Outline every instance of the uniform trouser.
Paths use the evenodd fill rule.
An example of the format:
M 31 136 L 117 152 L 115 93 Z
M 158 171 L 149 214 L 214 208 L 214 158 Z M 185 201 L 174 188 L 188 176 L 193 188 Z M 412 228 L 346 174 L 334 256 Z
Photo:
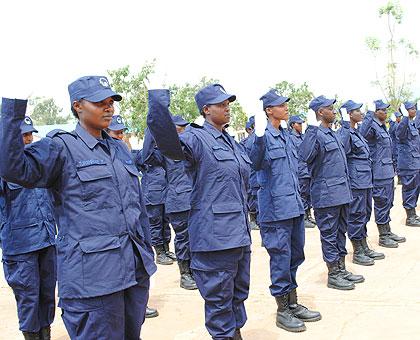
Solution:
M 247 319 L 244 301 L 248 298 L 250 278 L 250 246 L 242 247 L 225 250 L 209 252 L 191 252 L 191 264 L 193 275 L 201 295 L 205 301 L 205 324 L 208 331 L 213 339 L 227 339 L 233 337 L 235 330 L 243 327 Z
M 342 205 L 323 208 L 314 208 L 315 217 L 320 233 L 321 243 L 324 262 L 331 263 L 338 261 L 340 257 L 347 255 L 346 246 L 346 234 L 348 221 L 349 207 L 348 203 Z
M 156 246 L 169 243 L 171 239 L 171 231 L 169 225 L 169 220 L 165 213 L 164 203 L 157 205 L 146 205 L 146 208 L 149 219 L 151 235 L 151 240 L 152 246 Z
M 400 175 L 402 187 L 402 194 L 403 206 L 405 209 L 409 209 L 416 208 L 419 196 L 420 190 L 420 170 L 416 170 L 412 172 L 414 173 L 408 174 Z
M 89 298 L 74 299 L 60 298 L 59 305 L 62 309 L 62 318 L 68 333 L 72 340 L 139 340 L 142 325 L 144 321 L 146 308 L 149 296 L 149 276 L 142 265 L 141 268 L 137 268 L 137 285 L 131 287 L 124 290 L 107 295 Z
M 299 178 L 300 195 L 304 206 L 304 210 L 306 211 L 307 209 L 311 208 L 310 189 L 310 185 L 311 179 L 309 178 Z
M 56 275 L 56 251 L 55 246 L 50 246 L 36 251 L 19 255 L 3 255 L 3 265 L 5 277 L 8 284 L 12 289 L 17 303 L 17 308 L 19 323 L 19 330 L 27 332 L 37 332 L 42 328 L 46 327 L 52 324 L 55 314 L 55 297 Z
M 372 207 L 372 188 L 368 188 L 366 189 L 352 189 L 352 193 L 353 199 L 350 204 L 348 224 L 348 236 L 350 240 L 361 240 L 367 237 L 367 228 L 366 226 L 370 218 Z
M 302 214 L 301 216 L 285 220 L 266 223 L 261 223 L 260 230 L 264 245 L 270 257 L 270 272 L 271 280 L 270 291 L 273 296 L 280 296 L 288 293 L 297 287 L 296 276 L 297 269 L 304 261 L 304 246 L 305 240 L 304 217 Z
M 188 223 L 189 211 L 184 211 L 182 212 L 176 212 L 168 214 L 169 220 L 174 230 L 175 234 L 174 242 L 176 257 L 181 260 L 189 260 L 190 258 L 189 242 L 188 227 Z
M 375 222 L 378 224 L 386 224 L 391 221 L 390 216 L 390 211 L 393 205 L 394 197 L 394 183 L 393 178 L 389 183 L 385 184 L 378 185 L 374 184 L 373 193 L 374 206 Z

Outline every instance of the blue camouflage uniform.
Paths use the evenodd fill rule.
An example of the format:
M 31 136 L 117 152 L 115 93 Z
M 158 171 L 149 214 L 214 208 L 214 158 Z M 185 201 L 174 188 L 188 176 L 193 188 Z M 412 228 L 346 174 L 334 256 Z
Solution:
M 322 249 L 324 261 L 328 264 L 335 263 L 347 255 L 346 246 L 346 235 L 348 219 L 349 205 L 352 199 L 345 151 L 343 146 L 339 137 L 332 129 L 321 126 L 309 126 L 306 131 L 304 139 L 300 147 L 299 153 L 301 158 L 307 163 L 312 178 L 311 189 L 311 198 L 318 227 L 320 231 Z M 311 102 L 310 108 L 316 112 L 321 107 L 326 107 L 335 103 L 335 99 L 327 99 L 321 95 Z
M 205 302 L 205 325 L 213 339 L 231 339 L 245 323 L 247 319 L 244 303 L 248 296 L 250 275 L 250 232 L 247 219 L 247 192 L 250 168 L 250 161 L 247 155 L 229 134 L 214 127 L 206 121 L 202 127 L 195 125 L 178 137 L 171 119 L 169 109 L 169 90 L 149 90 L 149 104 L 148 125 L 160 149 L 166 155 L 175 159 L 185 158 L 186 169 L 192 176 L 191 209 L 188 222 L 191 254 L 191 266 L 196 283 Z M 197 93 L 195 98 L 200 111 L 206 105 L 221 103 L 226 100 L 233 101 L 236 97 L 226 93 L 221 85 L 215 84 L 204 88 Z
M 348 236 L 350 240 L 361 240 L 367 237 L 367 224 L 371 216 L 372 204 L 372 190 L 373 186 L 372 179 L 372 162 L 370 158 L 370 150 L 367 142 L 358 130 L 351 127 L 349 122 L 343 120 L 342 125 L 338 132 L 346 154 L 350 181 L 351 192 L 353 198 L 350 205 L 348 224 Z M 351 101 L 347 101 L 344 106 L 348 112 L 361 108 L 363 104 L 358 104 Z
M 141 169 L 142 175 L 141 181 L 147 213 L 148 213 L 151 233 L 152 246 L 158 246 L 165 245 L 170 243 L 171 235 L 168 218 L 165 211 L 165 204 L 167 185 L 166 172 L 164 166 L 164 159 L 148 129 L 146 129 L 145 134 L 142 152 L 138 155 L 142 157 L 135 159 L 136 166 Z
M 305 162 L 299 157 L 298 169 L 298 173 L 300 193 L 304 207 L 305 211 L 311 208 L 310 188 L 311 178 L 309 172 L 307 163 Z M 295 129 L 291 128 L 290 134 L 292 142 L 298 151 L 304 139 L 304 134 L 299 134 Z M 298 116 L 294 116 L 289 118 L 289 124 L 296 123 L 303 123 L 303 120 Z
M 420 190 L 420 144 L 419 125 L 420 119 L 417 114 L 414 120 L 408 117 L 404 117 L 395 129 L 395 133 L 398 145 L 399 155 L 397 165 L 398 172 L 401 179 L 403 205 L 405 209 L 415 209 L 417 204 Z M 406 110 L 415 108 L 416 104 L 411 102 L 404 103 Z
M 372 161 L 373 179 L 373 192 L 375 219 L 376 223 L 380 225 L 386 224 L 390 222 L 390 211 L 393 205 L 394 195 L 394 178 L 395 174 L 392 157 L 392 145 L 390 136 L 385 125 L 380 122 L 375 116 L 373 112 L 367 114 L 359 129 L 362 136 L 367 140 L 369 146 Z M 377 109 L 383 108 L 385 109 L 390 106 L 378 100 L 376 104 Z
M 16 299 L 19 322 L 19 329 L 24 332 L 36 333 L 52 324 L 55 312 L 56 260 L 55 240 L 56 228 L 54 217 L 54 210 L 51 193 L 45 189 L 27 189 L 17 184 L 0 180 L 0 200 L 4 203 L 0 206 L 2 227 L 0 229 L 3 268 L 6 281 L 13 291 Z M 25 117 L 20 129 L 21 133 L 36 132 L 29 117 Z
M 79 124 L 73 132 L 55 130 L 46 137 L 24 149 L 19 132 L 19 125 L 24 117 L 27 101 L 21 100 L 3 99 L 0 129 L 0 175 L 8 181 L 27 187 L 50 188 L 54 195 L 56 220 L 59 227 L 56 245 L 57 249 L 57 264 L 59 304 L 63 311 L 62 318 L 71 339 L 138 339 L 144 318 L 149 288 L 149 278 L 156 270 L 151 246 L 148 220 L 138 179 L 138 172 L 133 163 L 130 152 L 125 144 L 102 133 L 102 139 L 97 139 Z M 98 102 L 110 97 L 117 101 L 122 98 L 111 90 L 105 77 L 90 76 L 80 78 L 68 86 L 71 102 L 83 99 L 93 102 Z M 5 161 L 13 158 L 16 162 Z

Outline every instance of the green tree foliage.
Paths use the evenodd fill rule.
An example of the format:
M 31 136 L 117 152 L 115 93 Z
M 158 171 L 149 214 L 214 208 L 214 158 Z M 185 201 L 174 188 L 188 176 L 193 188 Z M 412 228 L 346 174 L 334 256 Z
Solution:
M 47 98 L 37 97 L 29 101 L 30 105 L 34 106 L 31 116 L 35 123 L 39 125 L 45 125 L 64 124 L 70 121 L 71 115 L 64 116 L 60 113 L 64 110 L 58 106 L 55 102 L 53 98 Z
M 283 81 L 276 84 L 272 87 L 277 90 L 278 93 L 282 95 L 290 98 L 289 105 L 289 116 L 298 115 L 305 119 L 306 113 L 308 110 L 308 105 L 310 101 L 314 96 L 307 83 L 305 81 L 303 84 L 299 85 L 294 84 L 287 81 Z
M 248 119 L 247 115 L 243 108 L 238 100 L 234 101 L 236 102 L 231 103 L 230 108 L 231 119 L 230 122 L 230 126 L 232 126 L 234 130 L 244 130 L 245 128 L 246 123 Z
M 137 136 L 143 137 L 146 126 L 146 119 L 148 107 L 148 103 L 147 88 L 144 81 L 150 75 L 154 72 L 155 64 L 155 60 L 144 64 L 138 73 L 132 73 L 128 65 L 115 70 L 109 70 L 108 74 L 111 80 L 112 88 L 118 93 L 122 95 L 123 99 L 119 104 L 120 113 L 124 118 L 131 131 Z
M 387 101 L 391 106 L 390 115 L 393 111 L 397 110 L 402 102 L 410 99 L 412 95 L 410 87 L 414 74 L 407 74 L 404 69 L 404 63 L 413 58 L 417 58 L 418 52 L 413 45 L 405 39 L 398 36 L 397 31 L 397 27 L 402 24 L 403 14 L 403 10 L 397 1 L 389 1 L 386 5 L 379 8 L 378 12 L 379 18 L 385 19 L 385 27 L 388 37 L 386 42 L 381 42 L 377 37 L 367 37 L 365 43 L 375 59 L 376 68 L 380 67 L 381 71 L 376 70 L 376 80 L 372 83 L 379 88 Z M 386 60 L 383 66 L 381 62 L 381 59 Z

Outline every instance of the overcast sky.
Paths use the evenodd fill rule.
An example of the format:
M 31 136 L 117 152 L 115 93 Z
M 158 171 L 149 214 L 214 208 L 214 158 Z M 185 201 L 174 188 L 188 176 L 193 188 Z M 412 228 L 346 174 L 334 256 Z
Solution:
M 338 95 L 342 98 L 365 102 L 382 96 L 370 83 L 375 79 L 375 62 L 365 46 L 365 36 L 385 37 L 385 23 L 378 18 L 377 9 L 387 1 L 368 0 L 339 1 L 335 0 L 301 1 L 262 0 L 254 1 L 217 0 L 207 1 L 165 1 L 161 0 L 145 1 L 74 0 L 70 1 L 17 1 L 2 1 L 0 25 L 1 36 L 0 59 L 0 96 L 18 96 L 26 95 L 54 97 L 61 106 L 69 107 L 67 85 L 81 75 L 104 75 L 107 70 L 129 65 L 136 71 L 147 61 L 156 58 L 158 73 L 167 75 L 167 83 L 197 82 L 203 75 L 219 79 L 227 91 L 235 94 L 249 115 L 262 108 L 258 98 L 272 85 L 283 80 L 299 83 L 306 81 L 315 94 Z M 405 14 L 400 32 L 406 38 L 411 40 L 420 49 L 419 21 L 420 13 L 420 1 L 401 1 Z M 412 87 L 415 95 L 420 96 L 420 83 L 416 78 Z M 406 65 L 413 71 L 419 69 L 420 59 Z

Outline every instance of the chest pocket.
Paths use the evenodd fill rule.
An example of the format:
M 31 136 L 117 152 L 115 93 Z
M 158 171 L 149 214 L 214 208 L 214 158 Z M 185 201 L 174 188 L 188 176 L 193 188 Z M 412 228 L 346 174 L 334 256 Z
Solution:
M 78 177 L 81 182 L 82 191 L 82 203 L 84 210 L 88 211 L 108 208 L 112 206 L 109 202 L 109 198 L 112 192 L 111 187 L 113 184 L 112 179 L 112 175 L 106 163 L 94 164 L 77 168 L 76 172 Z
M 226 148 L 224 148 L 220 146 L 213 146 L 212 148 L 214 157 L 219 161 L 223 161 L 234 160 L 235 158 L 232 152 L 231 152 Z
M 334 140 L 330 140 L 325 142 L 325 146 L 324 146 L 326 151 L 328 152 L 338 149 L 339 146 L 338 145 L 336 141 Z
M 412 136 L 418 136 L 419 134 L 418 130 L 414 127 L 410 127 L 410 132 Z
M 388 133 L 384 131 L 380 133 L 381 139 L 382 144 L 386 146 L 390 146 L 390 137 Z

